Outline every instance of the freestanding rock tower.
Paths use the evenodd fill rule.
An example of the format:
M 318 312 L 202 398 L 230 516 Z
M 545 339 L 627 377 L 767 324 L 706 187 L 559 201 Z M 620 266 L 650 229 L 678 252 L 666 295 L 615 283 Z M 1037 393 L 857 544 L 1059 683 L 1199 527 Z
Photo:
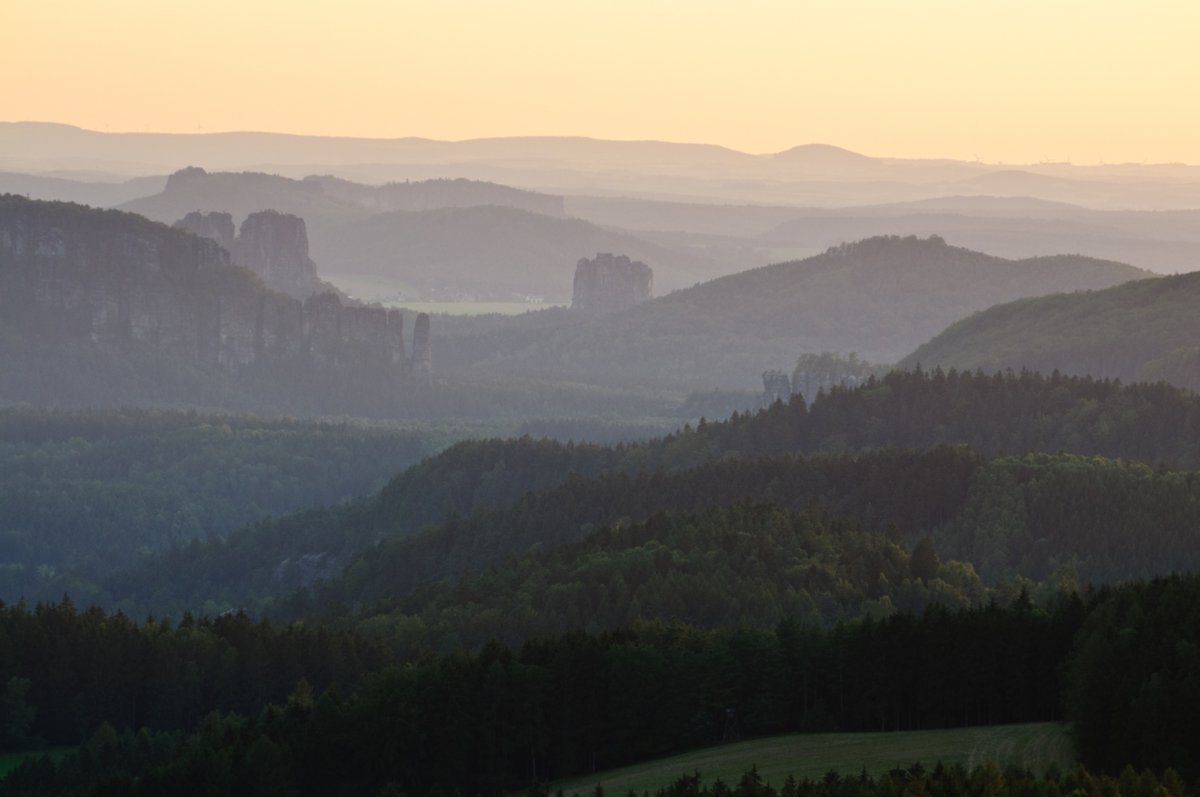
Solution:
M 414 326 L 411 367 L 415 382 L 419 385 L 432 385 L 432 374 L 430 340 L 430 316 L 424 312 L 417 316 Z
M 788 374 L 778 370 L 767 370 L 762 375 L 764 390 L 762 400 L 763 406 L 769 406 L 777 401 L 788 402 L 792 394 L 792 384 Z
M 307 297 L 319 288 L 316 266 L 309 256 L 309 246 L 305 222 L 301 217 L 269 210 L 251 214 L 243 221 L 232 253 L 234 262 L 250 269 L 260 275 L 268 286 L 302 299 Z
M 232 214 L 219 212 L 191 212 L 175 223 L 175 227 L 216 241 L 231 254 L 234 263 L 246 267 L 260 276 L 268 287 L 288 294 L 302 301 L 322 289 L 315 264 L 310 258 L 306 224 L 299 216 L 265 210 L 251 214 L 242 222 L 239 233 L 235 236 Z
M 182 229 L 193 234 L 216 241 L 228 252 L 232 255 L 236 240 L 236 233 L 232 215 L 224 212 L 210 212 L 192 211 L 173 225 L 176 229 Z
M 572 308 L 599 314 L 613 313 L 627 309 L 652 297 L 653 283 L 653 273 L 651 268 L 643 262 L 630 260 L 626 255 L 615 256 L 610 253 L 599 253 L 593 261 L 585 258 L 578 262 L 574 278 Z

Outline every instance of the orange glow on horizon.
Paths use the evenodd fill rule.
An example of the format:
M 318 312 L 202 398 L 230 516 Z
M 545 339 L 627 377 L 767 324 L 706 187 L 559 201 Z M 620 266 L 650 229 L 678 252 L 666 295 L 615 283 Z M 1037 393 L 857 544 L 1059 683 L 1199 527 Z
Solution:
M 601 3 L 554 0 L 309 1 L 46 0 L 32 3 L 0 2 L 0 120 L 60 121 L 97 130 L 183 132 L 258 130 L 325 135 L 454 139 L 516 135 L 562 135 L 716 143 L 749 152 L 770 152 L 809 142 L 826 142 L 876 156 L 937 157 L 1016 163 L 1044 162 L 1200 162 L 1200 105 L 1193 97 L 1200 72 L 1200 3 L 958 0 L 803 2 L 792 0 L 609 0 Z

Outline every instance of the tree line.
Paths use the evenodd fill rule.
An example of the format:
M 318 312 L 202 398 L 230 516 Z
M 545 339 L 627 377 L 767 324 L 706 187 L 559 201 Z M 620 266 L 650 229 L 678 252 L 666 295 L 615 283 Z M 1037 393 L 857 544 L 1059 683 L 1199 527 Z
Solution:
M 677 623 L 643 622 L 605 633 L 574 632 L 527 641 L 517 650 L 500 643 L 396 665 L 373 644 L 351 633 L 251 622 L 243 616 L 138 625 L 99 611 L 78 612 L 68 604 L 3 610 L 0 678 L 29 682 L 27 707 L 37 716 L 28 731 L 56 743 L 88 742 L 59 763 L 30 761 L 0 785 L 0 794 L 201 793 L 373 794 L 392 786 L 406 793 L 499 793 L 718 742 L 732 729 L 744 737 L 801 730 L 882 731 L 1071 719 L 1082 764 L 1115 776 L 1126 766 L 1177 769 L 1184 778 L 1200 777 L 1200 737 L 1192 720 L 1200 705 L 1194 657 L 1200 646 L 1200 576 L 1179 576 L 1100 590 L 1086 596 L 1066 592 L 1044 609 L 1020 594 L 1012 603 L 861 619 L 826 629 L 787 618 L 771 630 L 735 626 L 708 631 Z M 197 688 L 205 697 L 187 702 Z

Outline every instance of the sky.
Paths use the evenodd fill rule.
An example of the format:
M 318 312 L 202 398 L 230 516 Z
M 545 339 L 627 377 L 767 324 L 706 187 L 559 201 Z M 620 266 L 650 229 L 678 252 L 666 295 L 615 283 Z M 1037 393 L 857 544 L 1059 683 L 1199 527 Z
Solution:
M 939 157 L 1009 163 L 1200 162 L 1200 2 L 1073 0 L 603 0 L 325 0 L 0 0 L 0 121 L 55 121 L 108 131 L 201 132 L 255 130 L 325 135 L 454 139 L 518 135 L 567 135 L 712 143 L 759 154 L 819 141 L 882 157 Z

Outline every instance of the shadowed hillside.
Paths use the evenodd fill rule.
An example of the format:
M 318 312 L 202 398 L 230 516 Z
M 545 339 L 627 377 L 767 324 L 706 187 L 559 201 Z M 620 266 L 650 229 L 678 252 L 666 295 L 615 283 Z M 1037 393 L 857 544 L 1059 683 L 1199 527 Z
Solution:
M 888 237 L 841 245 L 815 257 L 755 269 L 719 279 L 642 304 L 624 313 L 560 330 L 547 339 L 510 354 L 499 362 L 508 370 L 540 374 L 555 373 L 587 381 L 699 388 L 756 386 L 762 371 L 793 362 L 800 352 L 856 352 L 872 362 L 893 361 L 959 318 L 1005 300 L 1062 291 L 1106 287 L 1143 276 L 1145 272 L 1123 264 L 1076 256 L 1060 256 L 1011 261 L 948 245 L 941 238 Z
M 901 364 L 939 365 L 990 370 L 1003 368 L 1051 370 L 1128 380 L 1163 380 L 1194 390 L 1200 387 L 1200 273 L 1136 281 L 1104 290 L 1027 299 L 993 307 L 956 323 L 906 357 Z

